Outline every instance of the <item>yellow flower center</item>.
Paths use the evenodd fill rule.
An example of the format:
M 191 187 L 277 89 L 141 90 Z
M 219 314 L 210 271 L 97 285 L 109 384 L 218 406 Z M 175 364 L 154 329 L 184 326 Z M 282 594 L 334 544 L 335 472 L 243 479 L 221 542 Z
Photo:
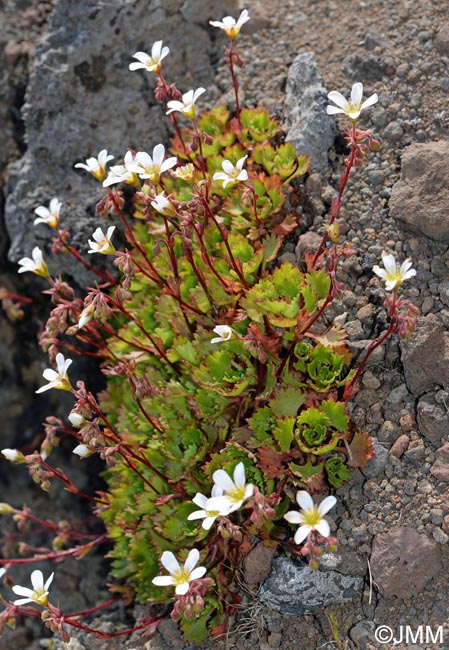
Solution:
M 244 500 L 245 496 L 246 487 L 244 486 L 240 486 L 242 487 L 237 487 L 233 488 L 227 492 L 226 491 L 226 495 L 230 500 L 230 501 L 234 503 L 238 503 Z
M 191 572 L 183 567 L 178 570 L 172 574 L 173 580 L 175 585 L 177 586 L 189 582 Z
M 360 115 L 361 109 L 361 104 L 352 104 L 350 102 L 345 112 L 349 118 L 350 119 L 354 121 L 358 119 Z
M 397 266 L 395 271 L 393 272 L 387 272 L 387 281 L 391 282 L 395 282 L 395 287 L 399 287 L 402 284 L 403 280 L 403 273 L 401 273 L 400 268 L 401 267 Z
M 48 591 L 47 593 L 44 589 L 35 591 L 31 597 L 33 601 L 42 606 L 47 606 L 48 602 Z
M 314 508 L 302 512 L 303 518 L 303 525 L 309 526 L 313 528 L 322 520 L 322 516 L 319 511 L 317 506 L 312 507 Z

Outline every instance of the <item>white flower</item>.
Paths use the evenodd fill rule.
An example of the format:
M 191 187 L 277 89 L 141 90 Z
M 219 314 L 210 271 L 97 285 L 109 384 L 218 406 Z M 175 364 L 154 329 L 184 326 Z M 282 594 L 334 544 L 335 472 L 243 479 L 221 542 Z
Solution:
M 246 485 L 245 467 L 242 461 L 235 467 L 232 479 L 226 471 L 222 469 L 215 471 L 213 475 L 213 479 L 218 489 L 222 490 L 222 496 L 212 496 L 205 504 L 204 509 L 208 511 L 218 511 L 221 516 L 225 516 L 237 510 L 242 506 L 243 502 L 252 496 L 254 491 L 254 486 L 251 484 Z
M 52 388 L 55 388 L 63 390 L 71 390 L 71 385 L 67 375 L 68 368 L 72 363 L 72 359 L 65 359 L 62 353 L 56 354 L 57 371 L 48 368 L 43 371 L 43 376 L 49 383 L 36 391 L 36 393 L 41 393 Z
M 245 8 L 241 13 L 237 21 L 233 17 L 229 16 L 224 17 L 222 21 L 208 21 L 212 26 L 217 27 L 225 31 L 228 36 L 233 40 L 235 39 L 240 32 L 241 28 L 250 18 L 247 10 Z
M 33 589 L 31 589 L 17 585 L 13 586 L 12 589 L 15 594 L 26 597 L 14 601 L 14 605 L 23 605 L 27 603 L 32 602 L 45 607 L 48 603 L 49 588 L 54 576 L 53 572 L 44 584 L 43 573 L 39 570 L 34 570 L 31 575 L 31 581 Z
M 5 575 L 6 571 L 6 569 L 4 568 L 0 568 L 0 578 L 1 578 Z
M 416 275 L 416 270 L 412 268 L 412 263 L 410 259 L 406 259 L 401 266 L 397 264 L 393 255 L 391 254 L 382 253 L 382 259 L 385 269 L 381 269 L 378 265 L 373 266 L 373 272 L 379 277 L 386 281 L 386 290 L 390 291 L 397 288 L 402 284 L 404 280 L 408 279 Z
M 39 247 L 34 247 L 32 251 L 32 258 L 25 257 L 19 260 L 18 263 L 22 267 L 18 269 L 18 273 L 28 272 L 29 271 L 43 277 L 48 277 L 49 273 L 48 268 L 45 261 L 44 261 L 42 252 Z
M 173 205 L 167 197 L 162 193 L 155 196 L 151 203 L 152 207 L 158 212 L 164 215 L 169 216 L 173 216 L 177 213 Z
M 193 180 L 194 176 L 195 169 L 193 163 L 187 163 L 173 171 L 174 175 L 182 180 L 189 181 Z
M 195 90 L 190 90 L 182 95 L 182 101 L 174 100 L 167 102 L 167 107 L 170 109 L 165 113 L 168 115 L 174 111 L 178 111 L 193 120 L 196 114 L 196 110 L 194 105 L 197 100 L 206 90 L 205 88 L 201 87 Z
M 242 169 L 246 159 L 247 155 L 243 156 L 245 157 L 240 158 L 237 162 L 235 166 L 228 160 L 224 160 L 222 163 L 222 167 L 225 172 L 216 172 L 213 176 L 213 180 L 223 180 L 223 187 L 225 188 L 230 183 L 234 183 L 238 181 L 244 181 L 248 180 L 248 174 L 246 170 Z
M 152 72 L 159 73 L 161 68 L 161 62 L 169 53 L 169 47 L 162 47 L 162 41 L 157 41 L 152 45 L 151 56 L 144 52 L 137 52 L 132 56 L 139 62 L 133 62 L 129 65 L 129 69 L 133 71 L 139 69 L 145 69 Z
M 198 492 L 192 500 L 192 501 L 202 509 L 192 512 L 187 519 L 192 520 L 203 519 L 202 528 L 206 530 L 209 530 L 218 516 L 222 516 L 222 512 L 218 510 L 212 510 L 207 508 L 208 498 Z M 223 494 L 222 488 L 214 483 L 211 494 L 212 497 L 219 496 Z
M 342 94 L 336 91 L 331 91 L 328 95 L 328 99 L 333 102 L 337 106 L 329 105 L 327 107 L 327 114 L 332 115 L 340 113 L 346 114 L 349 119 L 353 121 L 357 121 L 362 110 L 377 103 L 378 99 L 378 95 L 375 93 L 372 95 L 362 103 L 363 93 L 363 84 L 359 82 L 352 85 L 351 98 L 349 103 Z
M 211 339 L 211 344 L 220 343 L 228 340 L 233 336 L 233 331 L 231 327 L 227 325 L 217 325 L 213 330 L 218 336 Z
M 6 448 L 2 450 L 1 451 L 1 452 L 6 459 L 11 462 L 24 462 L 25 460 L 23 453 L 15 449 Z
M 103 149 L 98 153 L 98 158 L 92 157 L 88 158 L 85 163 L 78 163 L 74 165 L 75 168 L 79 168 L 84 169 L 90 173 L 98 180 L 101 182 L 105 179 L 106 173 L 106 165 L 108 161 L 114 159 L 114 155 L 108 155 L 107 150 Z
M 132 185 L 139 186 L 139 182 L 136 173 L 131 170 L 131 166 L 135 166 L 135 155 L 129 150 L 124 157 L 124 165 L 115 165 L 110 168 L 108 176 L 103 182 L 103 187 L 107 187 L 114 184 L 121 183 Z
M 95 314 L 95 306 L 93 303 L 89 303 L 80 313 L 78 324 L 78 329 L 82 328 L 86 325 L 94 318 Z
M 89 254 L 96 253 L 107 254 L 111 254 L 115 253 L 115 248 L 110 240 L 115 229 L 115 226 L 110 226 L 107 231 L 107 234 L 105 235 L 100 227 L 95 230 L 92 236 L 94 240 L 88 240 L 90 248 L 88 251 Z
M 330 534 L 330 527 L 327 521 L 322 517 L 336 504 L 336 498 L 333 496 L 326 497 L 319 505 L 315 505 L 309 493 L 305 491 L 297 491 L 296 498 L 298 504 L 301 508 L 303 512 L 295 511 L 289 511 L 283 516 L 290 524 L 301 524 L 295 534 L 294 538 L 295 544 L 301 544 L 307 537 L 311 531 L 316 530 L 322 537 L 327 538 Z
M 165 147 L 161 144 L 159 144 L 154 147 L 152 156 L 145 152 L 137 152 L 135 159 L 135 163 L 129 166 L 130 170 L 138 174 L 141 179 L 150 179 L 153 183 L 157 184 L 162 173 L 174 167 L 177 163 L 177 157 L 170 157 L 164 160 L 165 154 Z
M 40 223 L 44 223 L 54 229 L 58 228 L 60 219 L 60 211 L 62 204 L 56 197 L 51 200 L 48 208 L 44 206 L 39 206 L 33 211 L 39 216 L 34 220 L 33 225 L 36 225 Z
M 189 590 L 189 583 L 194 580 L 199 579 L 205 574 L 207 569 L 203 567 L 194 568 L 198 562 L 200 555 L 198 549 L 192 549 L 189 553 L 183 567 L 180 566 L 173 553 L 166 551 L 161 555 L 161 562 L 170 574 L 169 576 L 157 576 L 152 581 L 154 585 L 163 586 L 176 585 L 175 591 L 177 595 L 185 595 Z
M 90 449 L 87 445 L 83 444 L 79 444 L 73 449 L 73 453 L 77 455 L 81 458 L 85 458 L 88 457 L 93 454 L 93 450 Z
M 75 411 L 71 411 L 68 416 L 68 419 L 74 428 L 79 428 L 83 426 L 85 422 L 85 418 L 79 413 Z

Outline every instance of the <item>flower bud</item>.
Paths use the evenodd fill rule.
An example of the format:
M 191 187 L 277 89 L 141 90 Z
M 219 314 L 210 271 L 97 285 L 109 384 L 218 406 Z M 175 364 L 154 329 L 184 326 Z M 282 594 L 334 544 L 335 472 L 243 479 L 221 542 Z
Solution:
M 14 510 L 13 507 L 6 503 L 2 502 L 0 504 L 0 515 L 7 515 L 11 514 Z

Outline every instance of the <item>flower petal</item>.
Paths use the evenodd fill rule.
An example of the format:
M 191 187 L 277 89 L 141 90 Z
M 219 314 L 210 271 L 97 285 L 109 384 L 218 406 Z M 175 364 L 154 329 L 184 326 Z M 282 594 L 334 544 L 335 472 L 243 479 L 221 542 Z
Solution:
M 382 253 L 382 261 L 387 272 L 391 274 L 396 272 L 396 262 L 394 257 L 392 254 L 388 254 Z
M 54 576 L 54 571 L 49 577 L 45 583 L 43 588 L 44 588 L 45 591 L 48 591 L 48 589 L 53 580 Z
M 301 544 L 307 537 L 311 531 L 312 529 L 311 527 L 307 525 L 302 525 L 304 526 L 299 527 L 294 536 L 294 540 L 297 545 Z
M 332 91 L 328 93 L 328 99 L 334 103 L 339 107 L 343 109 L 347 109 L 349 104 L 345 97 L 340 93 L 337 91 Z
M 234 489 L 235 485 L 228 473 L 222 469 L 218 469 L 213 474 L 213 481 L 222 488 L 224 492 Z
M 361 104 L 363 96 L 363 84 L 359 82 L 357 82 L 352 86 L 351 95 L 351 104 L 355 106 L 357 106 Z
M 296 496 L 296 500 L 298 504 L 302 510 L 312 510 L 314 507 L 314 503 L 310 494 L 306 490 L 302 490 L 297 492 Z
M 229 175 L 233 174 L 235 168 L 232 162 L 228 160 L 224 160 L 222 163 L 222 167 L 225 172 Z
M 304 518 L 303 514 L 298 511 L 289 511 L 284 515 L 284 519 L 286 519 L 289 523 L 294 524 L 302 524 L 304 519 Z
M 17 606 L 23 605 L 33 601 L 33 599 L 31 598 L 23 598 L 25 599 L 20 599 L 13 601 L 13 604 Z
M 328 105 L 326 109 L 326 111 L 328 115 L 343 114 L 345 113 L 344 109 L 332 105 Z
M 319 532 L 322 536 L 326 538 L 329 537 L 330 533 L 330 527 L 328 522 L 324 519 L 322 519 L 319 523 L 314 526 L 314 529 Z
M 165 148 L 163 144 L 158 144 L 154 147 L 153 152 L 153 164 L 158 166 L 159 168 L 164 160 L 165 152 Z
M 185 583 L 178 584 L 176 587 L 175 592 L 177 595 L 185 595 L 189 590 L 189 582 L 185 582 Z
M 196 549 L 191 549 L 184 564 L 184 568 L 188 571 L 192 571 L 198 562 L 200 555 L 198 550 Z
M 172 552 L 168 551 L 164 551 L 161 557 L 161 562 L 164 567 L 170 572 L 168 573 L 173 573 L 179 570 L 180 566 L 177 560 Z
M 34 570 L 31 575 L 31 581 L 33 588 L 35 592 L 38 591 L 42 590 L 44 587 L 43 573 L 39 570 Z M 24 595 L 26 594 L 21 594 Z
M 34 595 L 34 591 L 30 589 L 19 585 L 16 585 L 12 587 L 12 591 L 16 594 L 20 596 L 30 597 L 30 596 Z
M 206 567 L 200 567 L 195 568 L 192 572 L 190 576 L 190 580 L 196 580 L 202 578 L 203 576 L 206 572 L 207 571 Z
M 242 487 L 244 486 L 246 482 L 245 471 L 245 467 L 243 462 L 239 462 L 235 467 L 233 476 L 235 485 L 238 487 Z
M 156 576 L 152 581 L 152 583 L 158 586 L 168 586 L 174 584 L 173 578 L 170 576 Z
M 373 105 L 378 102 L 378 95 L 375 93 L 372 95 L 363 102 L 361 106 L 361 109 L 364 109 L 368 107 Z
M 337 501 L 336 497 L 331 495 L 331 496 L 326 497 L 318 506 L 318 510 L 321 515 L 325 515 L 336 503 Z

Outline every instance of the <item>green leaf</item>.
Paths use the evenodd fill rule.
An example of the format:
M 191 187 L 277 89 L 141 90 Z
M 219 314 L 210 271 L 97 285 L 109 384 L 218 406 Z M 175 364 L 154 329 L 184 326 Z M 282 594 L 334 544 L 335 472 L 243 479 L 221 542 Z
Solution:
M 270 402 L 270 407 L 275 416 L 282 418 L 283 417 L 296 417 L 298 410 L 305 402 L 305 397 L 303 393 L 294 387 L 286 387 L 288 388 L 278 390 L 275 397 Z
M 262 408 L 258 408 L 255 412 L 251 417 L 246 420 L 251 429 L 258 434 L 264 434 L 271 433 L 276 422 L 272 409 L 266 406 Z
M 345 404 L 340 402 L 336 402 L 332 400 L 328 400 L 321 403 L 320 408 L 327 416 L 329 420 L 330 425 L 339 431 L 342 432 L 346 431 L 348 426 L 348 417 L 345 412 Z
M 282 451 L 286 452 L 289 451 L 294 437 L 293 432 L 295 424 L 295 417 L 290 417 L 277 421 L 277 425 L 274 430 L 273 434 L 275 438 L 278 442 Z
M 317 295 L 319 299 L 325 299 L 329 292 L 331 284 L 331 280 L 329 276 L 325 271 L 321 270 L 318 271 L 312 270 L 310 274 L 307 277 L 307 281 L 312 289 Z
M 299 477 L 306 482 L 310 481 L 312 479 L 320 474 L 323 470 L 323 465 L 321 461 L 314 465 L 309 461 L 303 465 L 298 465 L 292 462 L 289 464 L 289 468 L 295 476 Z
M 351 474 L 350 470 L 344 465 L 342 459 L 338 456 L 334 456 L 326 460 L 324 465 L 329 481 L 334 487 L 339 488 L 344 482 L 350 478 Z

